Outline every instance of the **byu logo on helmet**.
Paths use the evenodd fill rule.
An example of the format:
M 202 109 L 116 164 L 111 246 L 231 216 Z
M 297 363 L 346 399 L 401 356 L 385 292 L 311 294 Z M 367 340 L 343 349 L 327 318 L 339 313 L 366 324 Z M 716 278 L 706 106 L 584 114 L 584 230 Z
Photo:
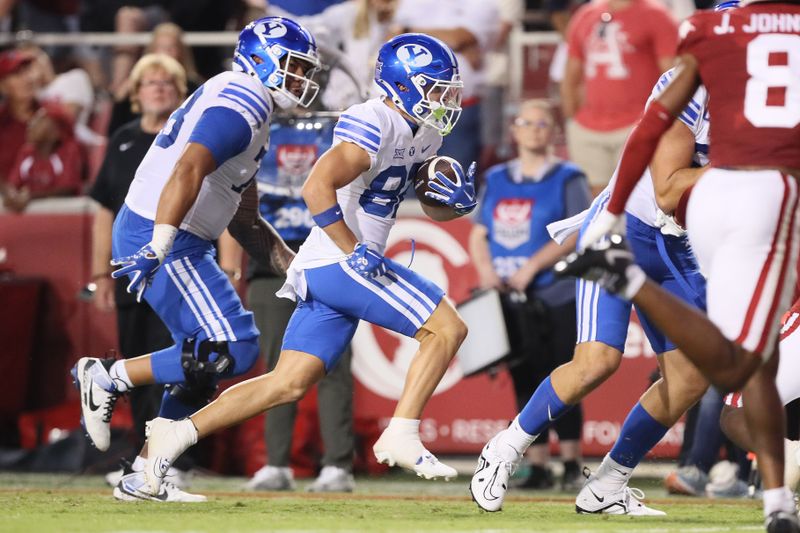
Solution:
M 400 61 L 412 67 L 417 68 L 425 67 L 431 63 L 433 59 L 433 56 L 427 48 L 416 44 L 410 44 L 400 47 L 397 51 L 397 56 Z
M 268 21 L 265 23 L 260 23 L 256 24 L 253 30 L 257 37 L 258 37 L 262 44 L 267 45 L 267 39 L 269 38 L 274 39 L 282 37 L 286 35 L 288 30 L 287 30 L 286 26 L 279 22 L 273 21 Z

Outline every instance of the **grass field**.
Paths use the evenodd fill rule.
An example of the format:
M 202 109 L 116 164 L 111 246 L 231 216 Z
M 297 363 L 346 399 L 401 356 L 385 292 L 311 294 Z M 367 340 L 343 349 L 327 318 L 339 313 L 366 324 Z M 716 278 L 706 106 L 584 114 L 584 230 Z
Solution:
M 166 532 L 353 531 L 431 532 L 436 531 L 618 531 L 666 532 L 761 531 L 762 515 L 757 501 L 714 501 L 669 497 L 652 482 L 638 483 L 648 491 L 648 501 L 667 512 L 669 516 L 640 518 L 578 515 L 574 514 L 574 496 L 556 493 L 514 492 L 501 513 L 486 513 L 478 510 L 465 489 L 469 478 L 463 476 L 452 483 L 419 481 L 412 476 L 396 475 L 381 479 L 359 478 L 356 493 L 316 496 L 301 491 L 290 493 L 257 493 L 240 491 L 244 479 L 203 477 L 195 479 L 193 491 L 208 494 L 209 502 L 205 504 L 159 504 L 147 502 L 127 503 L 115 501 L 100 477 L 86 476 L 0 474 L 0 532 Z

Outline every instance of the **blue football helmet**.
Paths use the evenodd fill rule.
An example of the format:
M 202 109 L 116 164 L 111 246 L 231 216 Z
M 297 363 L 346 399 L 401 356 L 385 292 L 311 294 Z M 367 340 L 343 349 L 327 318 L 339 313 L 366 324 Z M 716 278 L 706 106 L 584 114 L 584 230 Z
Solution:
M 739 8 L 739 0 L 723 0 L 718 4 L 714 6 L 714 11 L 725 11 L 730 9 Z
M 308 30 L 290 19 L 281 17 L 267 17 L 250 22 L 240 33 L 234 56 L 233 69 L 244 72 L 259 79 L 271 92 L 275 101 L 281 108 L 288 109 L 298 105 L 305 107 L 311 104 L 319 90 L 319 85 L 313 81 L 313 75 L 321 68 L 315 40 Z
M 456 57 L 447 45 L 435 38 L 424 34 L 410 33 L 397 36 L 385 43 L 379 51 L 375 71 L 375 81 L 381 90 L 396 105 L 422 125 L 434 128 L 443 136 L 451 132 L 461 114 L 461 100 L 463 84 L 460 77 Z

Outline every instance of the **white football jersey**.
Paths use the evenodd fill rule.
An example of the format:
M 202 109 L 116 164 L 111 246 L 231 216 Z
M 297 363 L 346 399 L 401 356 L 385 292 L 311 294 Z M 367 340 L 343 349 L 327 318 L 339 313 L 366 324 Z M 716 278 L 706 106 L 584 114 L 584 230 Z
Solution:
M 708 161 L 709 135 L 708 95 L 704 86 L 701 85 L 678 118 L 682 122 L 693 132 L 695 139 L 695 151 L 693 157 L 693 163 L 699 166 L 706 165 Z M 654 227 L 658 227 L 657 220 L 658 207 L 655 198 L 655 194 L 651 175 L 648 167 L 629 198 L 625 210 L 645 223 Z M 651 93 L 648 103 L 658 96 L 666 87 L 674 74 L 673 68 L 662 75 Z M 615 183 L 617 170 L 616 169 L 614 175 L 606 190 L 611 191 Z
M 371 249 L 383 254 L 389 233 L 396 220 L 397 209 L 412 182 L 417 168 L 427 158 L 437 153 L 442 143 L 442 136 L 433 128 L 421 126 L 415 134 L 407 121 L 380 97 L 352 106 L 341 114 L 334 130 L 332 147 L 344 142 L 353 143 L 364 149 L 370 156 L 371 167 L 352 182 L 337 191 L 337 200 L 343 211 L 344 220 L 360 242 L 366 243 Z M 287 283 L 294 292 L 305 298 L 305 284 L 301 270 L 337 263 L 346 255 L 323 230 L 315 226 L 293 261 L 287 274 Z M 278 295 L 291 297 L 290 292 L 282 289 Z
M 223 232 L 238 208 L 242 193 L 253 179 L 269 141 L 269 124 L 274 105 L 268 90 L 255 78 L 240 72 L 224 72 L 210 79 L 200 87 L 172 114 L 152 145 L 138 168 L 125 200 L 128 207 L 141 216 L 154 220 L 161 192 L 200 118 L 207 109 L 221 107 L 232 109 L 246 119 L 251 131 L 250 142 L 243 151 L 223 163 L 204 179 L 197 199 L 182 222 L 180 228 L 208 240 L 214 240 Z

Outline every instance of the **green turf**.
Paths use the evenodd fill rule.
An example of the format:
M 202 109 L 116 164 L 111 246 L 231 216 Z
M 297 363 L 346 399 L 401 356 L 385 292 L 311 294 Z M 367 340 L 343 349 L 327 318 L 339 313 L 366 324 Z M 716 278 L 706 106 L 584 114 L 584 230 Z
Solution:
M 481 513 L 466 494 L 465 479 L 450 484 L 418 481 L 401 476 L 379 480 L 359 479 L 356 493 L 349 495 L 311 496 L 301 493 L 256 493 L 236 492 L 242 480 L 207 478 L 198 481 L 194 486 L 210 495 L 207 504 L 159 504 L 146 502 L 128 503 L 115 502 L 97 477 L 70 478 L 63 476 L 13 476 L 0 474 L 0 532 L 98 532 L 131 533 L 135 531 L 169 532 L 344 531 L 596 531 L 694 532 L 761 530 L 761 512 L 756 501 L 713 502 L 678 498 L 653 500 L 670 516 L 641 518 L 598 516 L 579 516 L 574 513 L 574 497 L 554 494 L 536 498 L 533 493 L 515 493 L 501 513 Z

